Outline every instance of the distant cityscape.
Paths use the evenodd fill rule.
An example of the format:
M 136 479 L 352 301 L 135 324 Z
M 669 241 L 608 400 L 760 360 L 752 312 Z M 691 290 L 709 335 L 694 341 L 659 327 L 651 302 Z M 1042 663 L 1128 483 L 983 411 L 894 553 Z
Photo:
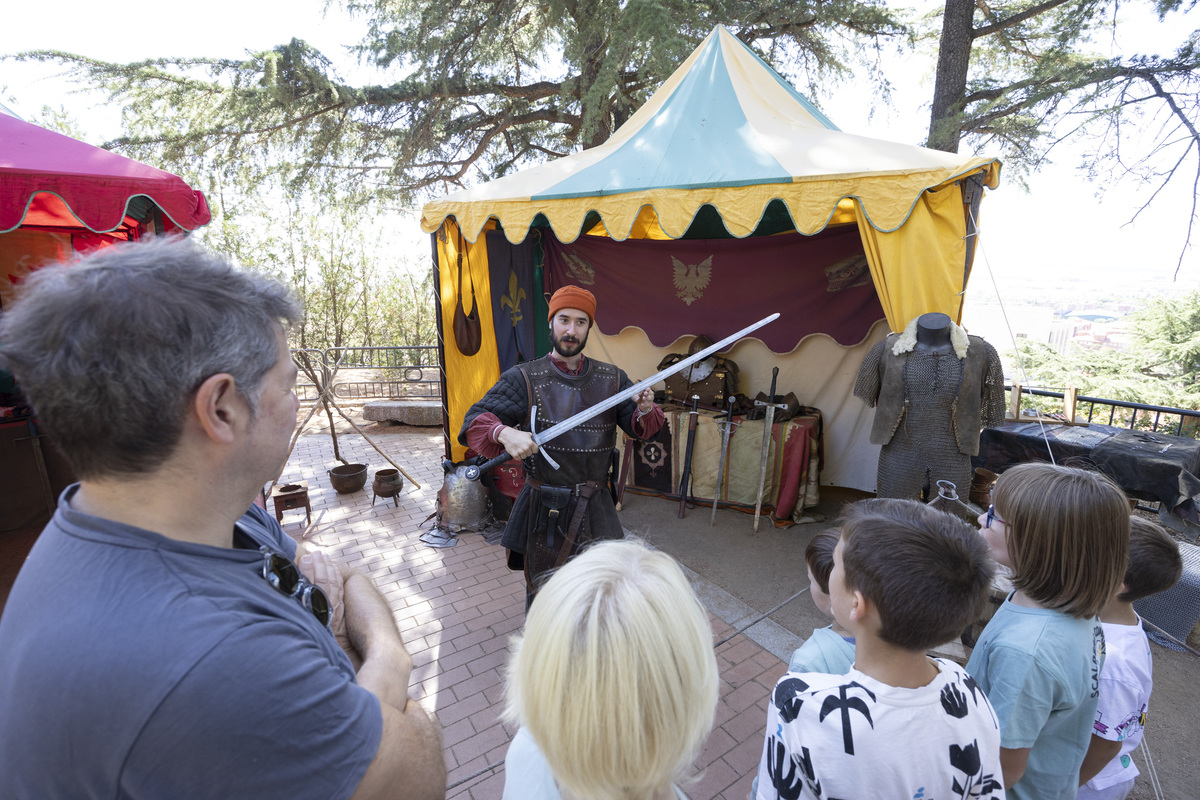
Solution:
M 1022 341 L 1044 343 L 1057 353 L 1067 353 L 1072 347 L 1084 349 L 1123 349 L 1130 344 L 1132 337 L 1130 315 L 1152 297 L 1189 291 L 1192 286 L 1165 280 L 1147 282 L 1144 277 L 1127 274 L 1120 281 L 1077 278 L 1064 279 L 1050 284 L 1046 281 L 1005 290 L 1003 306 L 989 285 L 986 291 L 974 284 L 966 295 L 962 320 L 968 331 L 985 339 L 999 351 L 1005 364 L 1005 375 L 1010 376 L 1012 371 L 1008 354 Z

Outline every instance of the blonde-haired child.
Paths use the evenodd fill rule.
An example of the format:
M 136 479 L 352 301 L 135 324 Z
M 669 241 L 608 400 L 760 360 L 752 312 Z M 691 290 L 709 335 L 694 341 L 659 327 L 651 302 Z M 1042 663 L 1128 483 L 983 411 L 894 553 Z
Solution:
M 671 557 L 634 539 L 596 542 L 553 574 L 540 590 L 529 611 L 523 636 L 516 639 L 509 667 L 505 720 L 521 725 L 507 753 L 504 798 L 515 800 L 594 800 L 616 798 L 631 800 L 674 800 L 684 797 L 674 785 L 686 772 L 712 728 L 718 696 L 718 671 L 708 616 L 678 564 Z
M 1041 463 L 1017 465 L 1000 476 L 992 494 L 993 506 L 979 519 L 983 534 L 996 561 L 1011 568 L 1014 590 L 986 626 L 966 668 L 987 694 L 998 716 L 1001 730 L 1001 761 L 1009 800 L 1053 800 L 1076 797 L 1080 767 L 1088 749 L 1104 655 L 1104 633 L 1097 617 L 1124 579 L 1129 541 L 1129 505 L 1122 491 L 1101 473 Z

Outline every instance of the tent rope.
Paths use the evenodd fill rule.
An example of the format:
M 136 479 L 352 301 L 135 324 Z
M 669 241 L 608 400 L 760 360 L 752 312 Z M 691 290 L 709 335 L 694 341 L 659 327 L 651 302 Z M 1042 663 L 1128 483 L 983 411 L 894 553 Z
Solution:
M 994 289 L 1016 358 L 1022 385 L 1029 385 L 1029 379 L 1021 353 L 1018 347 L 1013 329 L 1010 321 L 985 249 L 983 245 L 984 238 L 981 234 L 981 230 L 973 208 L 967 207 L 975 232 L 964 237 L 964 240 L 972 236 L 976 236 L 976 255 L 982 255 L 985 268 Z M 1046 427 L 1039 414 L 1036 418 L 1043 439 L 1046 445 L 1048 456 L 1052 465 L 1056 463 Z M 1014 420 L 1020 422 L 1018 408 L 1018 417 Z
M 1154 795 L 1157 800 L 1162 800 L 1166 797 L 1154 763 L 1145 733 L 1143 733 L 1143 738 L 1139 746 L 1134 752 L 1135 754 L 1140 753 L 1143 757 L 1145 769 L 1145 773 L 1149 780 Z

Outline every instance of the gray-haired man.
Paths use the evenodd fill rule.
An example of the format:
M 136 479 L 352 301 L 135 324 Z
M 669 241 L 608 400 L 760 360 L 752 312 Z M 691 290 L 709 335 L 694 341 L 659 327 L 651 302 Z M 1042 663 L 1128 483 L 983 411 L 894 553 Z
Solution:
M 366 577 L 313 552 L 294 565 L 295 545 L 252 499 L 284 466 L 297 408 L 295 377 L 281 323 L 295 319 L 297 308 L 285 289 L 273 280 L 234 270 L 222 259 L 178 239 L 110 248 L 70 265 L 40 270 L 0 320 L 0 362 L 13 372 L 81 481 L 66 490 L 13 587 L 0 626 L 0 796 L 7 798 L 313 797 L 444 797 L 445 775 L 438 725 L 406 697 L 411 663 L 386 603 Z M 356 671 L 345 651 L 362 658 Z

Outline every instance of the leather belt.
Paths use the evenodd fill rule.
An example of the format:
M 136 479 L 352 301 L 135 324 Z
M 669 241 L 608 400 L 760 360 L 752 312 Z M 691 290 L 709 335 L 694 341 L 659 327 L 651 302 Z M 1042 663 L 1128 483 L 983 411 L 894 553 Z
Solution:
M 546 484 L 533 478 L 526 477 L 525 483 L 529 485 L 534 489 L 540 489 L 543 485 L 547 485 L 557 488 L 571 488 L 574 495 L 579 496 L 584 489 L 590 485 L 593 487 L 593 492 L 599 485 L 598 481 L 590 481 L 577 483 L 569 487 L 564 486 L 560 487 L 554 484 Z

